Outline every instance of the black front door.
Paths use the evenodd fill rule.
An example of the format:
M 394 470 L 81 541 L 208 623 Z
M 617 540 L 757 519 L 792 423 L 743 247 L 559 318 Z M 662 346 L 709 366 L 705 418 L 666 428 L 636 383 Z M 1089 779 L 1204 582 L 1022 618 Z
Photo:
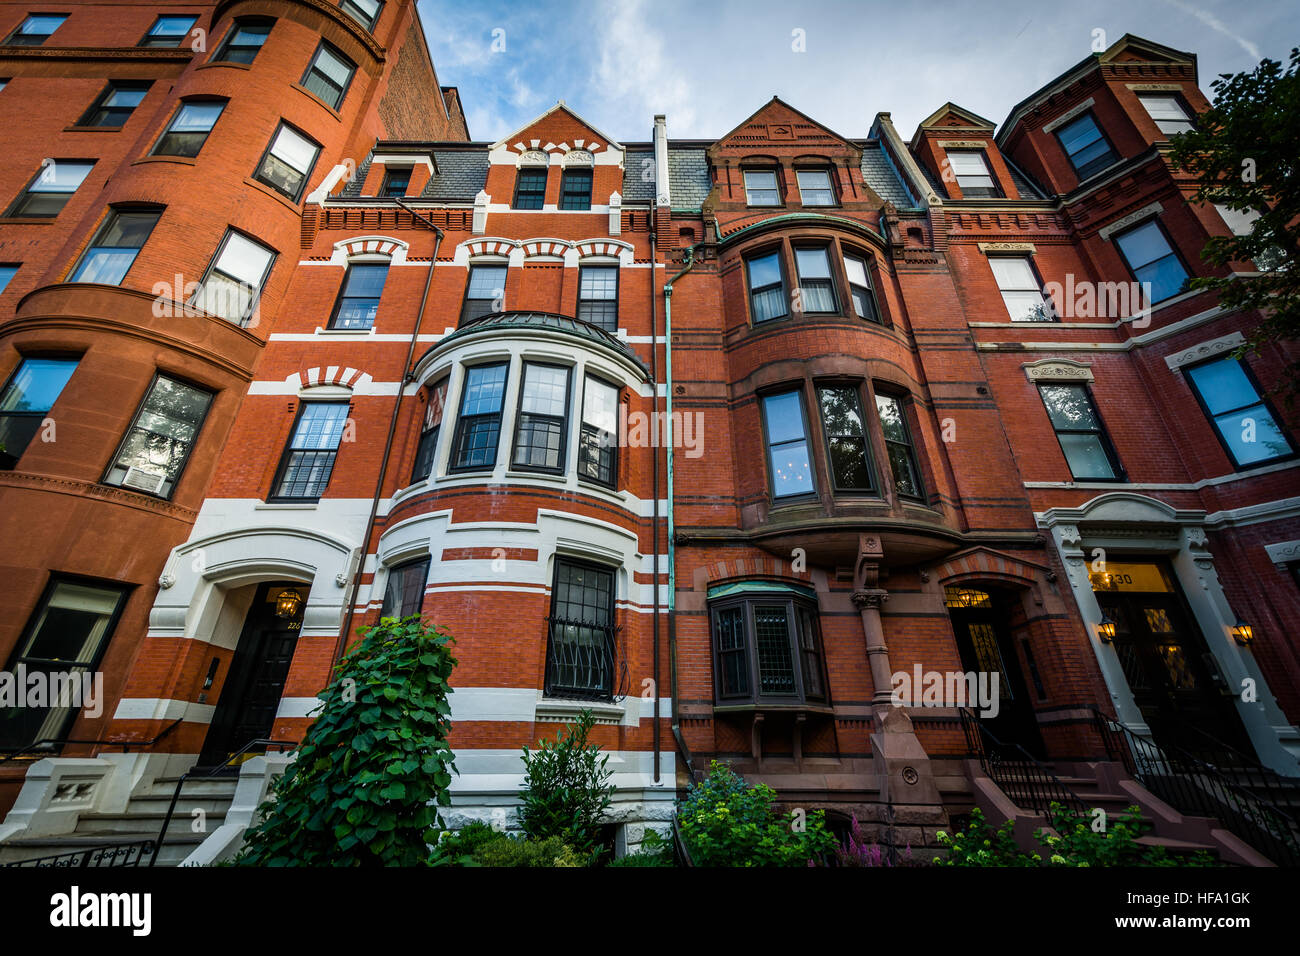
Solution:
M 1045 752 L 1034 709 L 1030 700 L 1015 648 L 1006 626 L 1008 613 L 999 595 L 967 589 L 949 589 L 949 610 L 963 666 L 966 672 L 981 675 L 997 675 L 996 714 L 992 714 L 992 707 L 980 708 L 973 701 L 970 708 L 990 732 L 1003 742 L 1018 744 L 1035 757 L 1044 758 Z M 985 677 L 987 689 L 992 690 L 991 677 Z
M 206 766 L 221 764 L 251 740 L 270 737 L 301 626 L 307 588 L 303 584 L 261 584 L 257 590 L 217 705 L 199 762 Z M 285 591 L 294 591 L 303 599 L 292 616 L 282 617 L 276 612 Z
M 1098 604 L 1115 625 L 1113 645 L 1133 697 L 1155 739 L 1176 743 L 1196 752 L 1207 744 L 1204 734 L 1251 754 L 1253 750 L 1219 669 L 1172 578 L 1161 562 L 1110 562 L 1106 575 L 1091 575 Z

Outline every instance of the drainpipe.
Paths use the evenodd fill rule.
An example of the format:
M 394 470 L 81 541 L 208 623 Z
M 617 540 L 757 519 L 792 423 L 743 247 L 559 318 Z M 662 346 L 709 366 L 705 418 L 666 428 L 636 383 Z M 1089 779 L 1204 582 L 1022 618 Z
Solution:
M 435 242 L 414 328 L 411 333 L 406 357 L 389 424 L 378 476 L 367 522 L 361 544 L 361 554 L 354 576 L 344 624 L 334 654 L 333 663 L 337 664 L 343 654 L 350 636 L 370 539 L 374 530 L 403 397 L 404 387 L 415 378 L 411 367 L 426 306 L 438 253 L 444 234 L 443 230 L 400 199 L 395 202 L 435 233 Z
M 672 721 L 671 726 L 678 748 L 693 782 L 694 778 L 693 758 L 681 732 L 675 621 L 675 539 L 674 506 L 674 442 L 672 420 L 673 390 L 671 324 L 671 299 L 674 283 L 693 269 L 695 250 L 705 242 L 694 244 L 686 250 L 684 268 L 667 280 L 663 288 L 665 303 L 666 432 L 665 437 L 667 448 L 667 499 L 666 503 L 668 542 L 668 586 L 667 605 L 671 674 Z
M 660 760 L 660 741 L 661 695 L 658 682 L 660 675 L 660 612 L 659 579 L 659 555 L 658 548 L 660 524 L 659 497 L 659 457 L 657 453 L 652 456 L 652 532 L 654 544 L 652 550 L 653 610 L 653 644 L 652 661 L 654 688 L 652 745 L 653 749 L 653 782 L 659 784 L 661 775 Z M 658 379 L 657 299 L 654 288 L 653 275 L 656 265 L 656 245 L 657 239 L 652 212 L 649 236 L 652 277 L 650 288 L 651 321 L 652 337 L 651 347 L 652 367 L 652 399 L 653 421 L 658 421 Z

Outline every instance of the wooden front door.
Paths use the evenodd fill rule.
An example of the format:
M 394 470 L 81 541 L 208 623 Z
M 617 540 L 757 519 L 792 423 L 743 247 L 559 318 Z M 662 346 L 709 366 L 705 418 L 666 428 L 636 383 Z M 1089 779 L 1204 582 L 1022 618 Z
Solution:
M 279 617 L 276 612 L 277 599 L 287 588 L 296 591 L 306 602 L 307 586 L 290 583 L 270 583 L 258 587 L 217 705 L 200 760 L 200 765 L 211 766 L 222 763 L 251 740 L 270 738 L 302 622 L 302 605 L 292 617 Z

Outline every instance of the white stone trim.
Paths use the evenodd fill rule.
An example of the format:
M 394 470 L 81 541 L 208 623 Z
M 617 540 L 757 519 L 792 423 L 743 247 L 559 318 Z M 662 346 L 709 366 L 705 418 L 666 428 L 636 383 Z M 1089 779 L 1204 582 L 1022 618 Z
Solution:
M 1163 210 L 1162 204 L 1158 202 L 1153 202 L 1120 218 L 1098 230 L 1098 235 L 1102 240 L 1109 241 L 1111 236 L 1115 233 L 1142 221 L 1161 214 Z
M 388 261 L 393 265 L 405 265 L 410 244 L 402 240 L 382 235 L 366 235 L 344 239 L 334 243 L 328 265 L 345 266 L 354 261 Z M 418 263 L 427 267 L 427 263 Z
M 1300 562 L 1300 539 L 1265 545 L 1265 550 L 1270 560 L 1280 569 L 1284 569 L 1291 563 Z
M 1204 342 L 1165 357 L 1165 361 L 1171 371 L 1176 371 L 1186 365 L 1232 350 L 1245 343 L 1245 337 L 1239 330 Z
M 1044 133 L 1050 134 L 1073 119 L 1090 109 L 1095 105 L 1094 97 L 1090 97 L 1041 127 Z
M 1025 363 L 1021 366 L 1030 382 L 1046 381 L 1093 382 L 1095 378 L 1090 364 L 1067 359 L 1043 359 L 1030 363 Z

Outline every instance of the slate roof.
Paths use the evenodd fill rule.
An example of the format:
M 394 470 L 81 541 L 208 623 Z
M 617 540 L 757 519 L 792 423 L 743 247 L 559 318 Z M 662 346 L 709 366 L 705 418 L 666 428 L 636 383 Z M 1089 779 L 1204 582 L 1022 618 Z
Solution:
M 920 204 L 910 193 L 889 159 L 885 154 L 879 141 L 871 140 L 861 144 L 863 151 L 861 166 L 864 182 L 883 199 L 902 209 L 917 208 Z
M 452 202 L 473 202 L 476 195 L 485 185 L 489 165 L 486 147 L 479 144 L 472 144 L 470 149 L 450 149 L 433 151 L 438 170 L 421 193 L 420 198 Z M 358 167 L 356 175 L 339 194 L 343 198 L 360 198 L 362 188 L 372 164 L 372 157 L 368 156 Z
M 712 189 L 705 148 L 673 148 L 670 143 L 668 155 L 669 167 L 669 184 L 671 192 L 671 203 L 674 208 L 699 209 Z
M 653 180 L 645 183 L 643 172 L 647 168 L 646 162 L 653 163 L 653 149 L 641 149 L 627 148 L 625 154 L 624 178 L 620 192 L 625 202 L 653 202 L 655 198 L 655 184 Z
M 572 317 L 554 313 L 527 311 L 508 311 L 490 314 L 466 324 L 441 340 L 439 347 L 457 338 L 492 329 L 544 329 L 565 333 L 612 350 L 624 356 L 642 370 L 647 381 L 650 377 L 650 372 L 644 361 L 624 342 L 612 334 L 590 323 Z

